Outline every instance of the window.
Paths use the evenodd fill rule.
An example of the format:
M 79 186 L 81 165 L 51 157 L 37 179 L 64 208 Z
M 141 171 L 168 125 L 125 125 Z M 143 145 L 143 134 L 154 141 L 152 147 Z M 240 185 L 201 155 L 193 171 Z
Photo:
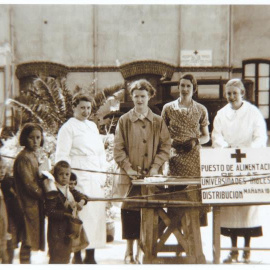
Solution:
M 267 122 L 267 125 L 270 126 L 270 122 L 269 121 L 270 117 L 269 112 L 270 97 L 269 96 L 270 82 L 269 77 L 270 79 L 270 61 L 266 59 L 250 59 L 248 60 L 244 60 L 242 66 L 243 64 L 243 78 L 248 79 L 254 82 L 253 86 L 254 88 L 253 94 L 254 92 L 253 100 L 255 104 L 259 108 Z
M 198 85 L 198 99 L 219 99 L 220 89 L 220 85 L 218 84 L 214 84 L 216 85 Z

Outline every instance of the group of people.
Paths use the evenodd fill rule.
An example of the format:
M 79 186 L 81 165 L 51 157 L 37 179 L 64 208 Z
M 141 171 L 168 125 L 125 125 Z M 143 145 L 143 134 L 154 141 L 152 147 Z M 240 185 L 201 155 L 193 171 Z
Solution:
M 176 100 L 164 105 L 161 116 L 154 114 L 148 106 L 148 102 L 155 94 L 155 90 L 147 80 L 140 80 L 132 83 L 128 89 L 135 107 L 119 119 L 115 135 L 114 158 L 121 170 L 121 176 L 117 188 L 120 195 L 125 196 L 135 196 L 140 195 L 140 188 L 131 182 L 144 175 L 151 176 L 162 173 L 164 163 L 168 160 L 169 168 L 168 175 L 175 176 L 200 176 L 200 146 L 210 141 L 208 113 L 206 107 L 192 99 L 198 89 L 197 82 L 194 76 L 188 73 L 180 78 L 179 85 L 179 96 Z M 267 139 L 266 123 L 259 109 L 247 101 L 243 100 L 245 93 L 244 85 L 240 79 L 230 79 L 225 86 L 225 92 L 228 104 L 218 112 L 214 120 L 212 135 L 212 147 L 219 148 L 236 147 L 234 148 L 248 147 L 257 148 L 266 147 Z M 237 248 L 237 236 L 245 237 L 245 247 L 250 247 L 250 238 L 263 235 L 258 216 L 258 206 L 227 207 L 221 208 L 221 234 L 231 238 L 233 248 Z M 128 241 L 124 261 L 128 264 L 139 263 L 138 259 L 140 250 L 137 246 L 137 253 L 134 258 L 133 251 L 134 240 L 139 242 L 140 232 L 140 212 L 136 205 L 124 202 L 121 210 L 122 226 L 122 237 Z M 238 251 L 232 250 L 223 263 L 230 263 L 238 261 Z M 200 226 L 207 225 L 207 209 L 202 209 L 200 216 Z M 244 262 L 248 263 L 250 259 L 250 250 L 245 250 L 243 254 Z
M 45 245 L 44 224 L 45 215 L 48 215 L 48 226 L 47 239 L 49 250 L 50 263 L 69 263 L 72 251 L 74 254 L 72 263 L 95 263 L 95 249 L 105 245 L 106 237 L 105 203 L 100 201 L 88 202 L 89 197 L 104 198 L 105 173 L 92 173 L 106 171 L 106 156 L 102 140 L 99 134 L 96 124 L 88 120 L 91 113 L 91 98 L 78 93 L 73 99 L 73 116 L 60 128 L 57 138 L 56 158 L 53 173 L 58 193 L 53 197 L 46 197 L 42 185 L 45 177 L 40 171 L 36 151 L 44 142 L 42 127 L 37 124 L 26 124 L 20 134 L 20 144 L 25 148 L 17 155 L 13 169 L 14 181 L 5 192 L 4 183 L 12 180 L 3 171 L 4 166 L 2 158 L 0 162 L 1 173 L 0 177 L 3 191 L 0 195 L 1 219 L 4 214 L 3 192 L 7 210 L 11 217 L 6 217 L 8 228 L 0 227 L 0 257 L 4 263 L 12 263 L 13 249 L 21 241 L 20 256 L 20 263 L 30 263 L 31 250 L 44 250 Z M 134 107 L 120 118 L 116 127 L 114 143 L 114 158 L 120 169 L 120 176 L 117 182 L 117 194 L 123 197 L 140 196 L 141 192 L 139 187 L 131 183 L 138 178 L 163 174 L 165 162 L 168 162 L 168 176 L 200 176 L 200 147 L 210 140 L 208 113 L 206 107 L 192 99 L 197 89 L 197 81 L 193 75 L 185 74 L 179 80 L 179 99 L 164 105 L 161 116 L 152 112 L 148 105 L 149 101 L 157 91 L 145 78 L 132 82 L 128 88 Z M 212 133 L 212 146 L 221 148 L 232 147 L 266 147 L 267 133 L 265 121 L 257 107 L 244 100 L 245 88 L 240 79 L 233 79 L 228 81 L 225 88 L 228 104 L 218 112 L 214 120 L 214 127 Z M 223 207 L 221 217 L 221 234 L 231 237 L 233 247 L 237 247 L 237 236 L 245 236 L 245 246 L 249 247 L 251 237 L 262 236 L 262 229 L 255 216 L 258 207 Z M 137 245 L 137 255 L 133 255 L 134 242 L 139 243 L 141 218 L 140 208 L 133 203 L 123 202 L 121 208 L 122 238 L 127 240 L 126 251 L 124 258 L 126 264 L 139 263 L 140 249 Z M 76 218 L 82 221 L 82 229 L 76 237 L 70 232 L 70 222 Z M 238 251 L 233 250 L 224 262 L 230 263 L 238 260 Z M 249 262 L 250 252 L 246 250 L 243 255 L 245 262 Z M 71 181 L 77 178 L 77 185 L 70 188 Z M 85 249 L 85 258 L 82 259 L 81 249 Z M 10 234 L 4 233 L 5 228 Z M 207 211 L 202 211 L 205 217 Z M 10 208 L 9 203 L 14 204 Z
M 31 263 L 31 251 L 45 250 L 45 216 L 48 217 L 47 241 L 49 250 L 49 263 L 69 263 L 71 253 L 74 252 L 73 263 L 95 264 L 95 248 L 106 246 L 106 215 L 104 202 L 88 202 L 89 197 L 105 197 L 103 188 L 106 178 L 104 174 L 92 174 L 86 170 L 106 171 L 106 154 L 101 136 L 99 134 L 96 124 L 88 120 L 91 112 L 91 98 L 81 94 L 76 94 L 72 101 L 74 116 L 67 121 L 58 132 L 54 167 L 52 173 L 58 193 L 53 196 L 47 196 L 44 187 L 44 182 L 48 176 L 48 172 L 44 174 L 38 161 L 37 150 L 43 146 L 44 140 L 42 127 L 35 123 L 27 123 L 22 129 L 19 140 L 20 145 L 25 147 L 16 157 L 13 168 L 13 174 L 14 178 L 12 186 L 14 193 L 14 198 L 10 199 L 5 193 L 4 198 L 8 207 L 10 201 L 17 201 L 17 206 L 2 211 L 8 213 L 11 219 L 18 219 L 19 215 L 15 215 L 16 211 L 20 211 L 20 225 L 17 221 L 5 223 L 11 228 L 13 223 L 17 230 L 13 233 L 12 228 L 8 230 L 12 235 L 13 243 L 10 243 L 10 248 L 5 248 L 8 244 L 6 239 L 8 234 L 4 231 L 7 226 L 1 228 L 2 236 L 0 242 L 3 246 L 1 250 L 2 262 L 11 263 L 12 259 L 8 251 L 17 246 L 20 241 L 20 263 Z M 74 236 L 71 229 L 75 219 L 80 220 L 83 225 L 78 235 Z M 5 165 L 2 157 L 1 162 L 1 180 L 9 177 L 4 173 Z M 82 259 L 81 249 L 85 249 L 85 258 Z M 71 168 L 77 168 L 76 172 L 71 172 Z M 77 178 L 77 184 L 74 189 L 74 182 Z M 1 208 L 5 207 L 1 200 Z

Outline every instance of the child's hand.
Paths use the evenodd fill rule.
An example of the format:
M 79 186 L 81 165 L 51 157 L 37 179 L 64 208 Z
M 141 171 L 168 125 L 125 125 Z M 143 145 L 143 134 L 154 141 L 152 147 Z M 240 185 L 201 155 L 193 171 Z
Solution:
M 80 203 L 77 203 L 77 210 L 80 211 L 82 210 L 82 205 L 81 207 Z
M 10 189 L 10 193 L 15 197 L 17 197 L 17 195 L 14 189 L 13 188 L 12 186 Z
M 85 200 L 82 199 L 81 201 L 77 203 L 77 209 L 78 211 L 82 210 L 83 207 L 85 203 Z

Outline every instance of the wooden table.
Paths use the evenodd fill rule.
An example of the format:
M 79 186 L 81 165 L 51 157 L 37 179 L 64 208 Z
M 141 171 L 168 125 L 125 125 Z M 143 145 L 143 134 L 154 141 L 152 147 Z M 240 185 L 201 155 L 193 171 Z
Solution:
M 141 190 L 143 195 L 151 195 L 155 194 L 155 196 L 146 198 L 149 202 L 141 207 L 141 233 L 140 240 L 141 248 L 144 254 L 142 262 L 145 264 L 166 264 L 164 263 L 183 264 L 187 263 L 196 264 L 206 263 L 202 248 L 200 229 L 199 213 L 200 209 L 203 205 L 200 201 L 200 192 L 196 191 L 191 191 L 191 189 L 196 189 L 200 183 L 199 179 L 194 180 L 188 179 L 179 181 L 179 179 L 170 179 L 165 182 L 153 183 L 147 183 L 142 180 L 135 180 L 131 182 L 135 185 L 141 185 Z M 158 187 L 172 186 L 176 186 L 188 185 L 188 192 L 172 192 L 165 195 L 159 195 L 154 189 Z M 177 243 L 173 245 L 165 243 L 172 234 L 176 237 Z M 163 256 L 158 254 L 161 253 L 170 253 L 170 256 Z M 167 192 L 164 189 L 161 193 Z
M 258 205 L 269 205 L 269 203 L 245 203 L 238 204 L 234 203 L 230 204 L 202 204 L 200 198 L 200 192 L 195 192 L 190 190 L 198 188 L 200 184 L 200 179 L 181 179 L 181 183 L 178 179 L 169 178 L 166 182 L 154 183 L 147 183 L 143 180 L 135 180 L 131 182 L 135 185 L 141 185 L 141 190 L 143 195 L 155 195 L 154 197 L 150 197 L 143 199 L 148 202 L 142 203 L 141 210 L 141 218 L 142 216 L 140 244 L 144 254 L 142 262 L 145 264 L 168 264 L 166 263 L 181 264 L 189 263 L 196 264 L 201 264 L 206 263 L 202 248 L 199 219 L 199 210 L 203 207 L 207 206 L 212 208 L 213 218 L 212 230 L 213 262 L 215 264 L 219 264 L 221 250 L 232 250 L 231 247 L 221 248 L 220 233 L 220 207 L 235 206 Z M 152 190 L 156 187 L 175 186 L 180 186 L 185 185 L 190 186 L 184 191 L 190 191 L 183 193 L 171 193 L 161 197 Z M 178 243 L 174 245 L 166 245 L 166 241 L 173 233 Z M 239 250 L 257 250 L 270 251 L 268 247 L 260 248 L 236 248 Z M 174 256 L 157 256 L 162 252 L 174 252 Z

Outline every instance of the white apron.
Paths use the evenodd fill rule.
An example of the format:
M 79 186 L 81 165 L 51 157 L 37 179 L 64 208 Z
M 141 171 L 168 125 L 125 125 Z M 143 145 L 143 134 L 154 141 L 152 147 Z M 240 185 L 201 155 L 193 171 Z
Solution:
M 228 104 L 218 111 L 217 115 L 214 120 L 214 128 L 212 134 L 212 146 L 216 148 L 222 148 L 226 147 L 239 148 L 243 147 L 260 148 L 266 146 L 267 138 L 266 123 L 261 113 L 258 108 L 248 102 L 244 101 L 242 106 L 237 110 L 232 110 L 229 104 Z M 221 227 L 230 228 L 248 228 L 261 226 L 261 223 L 259 215 L 260 206 L 235 206 L 231 207 L 221 207 L 221 221 Z
M 87 120 L 81 121 L 74 118 L 71 118 L 62 126 L 58 133 L 56 153 L 56 162 L 60 160 L 65 160 L 69 162 L 72 168 L 100 171 L 106 171 L 106 156 L 102 140 L 95 123 L 91 122 Z M 106 243 L 106 221 L 105 202 L 88 202 L 79 213 L 79 216 L 83 222 L 83 225 L 88 239 L 90 243 L 87 249 L 104 247 Z M 99 197 L 104 198 L 104 192 L 103 188 L 106 178 L 105 174 L 92 173 L 83 171 L 73 170 L 73 172 L 78 176 L 76 189 L 89 197 Z

